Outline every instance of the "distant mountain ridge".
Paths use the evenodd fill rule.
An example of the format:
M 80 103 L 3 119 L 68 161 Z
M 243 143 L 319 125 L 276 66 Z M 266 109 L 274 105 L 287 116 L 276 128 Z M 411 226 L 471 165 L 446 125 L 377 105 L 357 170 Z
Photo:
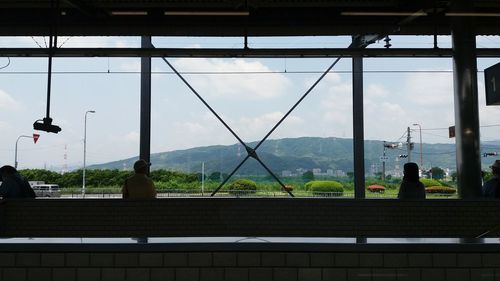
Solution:
M 329 169 L 334 171 L 339 170 L 346 172 L 353 171 L 353 139 L 331 137 L 327 138 L 313 137 L 301 137 L 298 138 L 271 139 L 262 144 L 257 151 L 260 159 L 273 171 L 279 175 L 283 171 L 294 172 L 298 169 L 306 170 L 319 169 L 325 172 Z M 240 143 L 231 145 L 217 145 L 164 152 L 151 154 L 152 169 L 165 169 L 189 172 L 201 172 L 202 163 L 204 163 L 206 174 L 217 171 L 225 173 L 231 172 L 247 155 L 244 147 Z M 455 170 L 456 165 L 455 154 L 455 144 L 431 144 L 423 143 L 423 158 L 424 168 L 428 168 L 432 165 Z M 380 172 L 382 163 L 380 158 L 383 154 L 383 141 L 375 140 L 365 140 L 365 171 L 369 173 L 378 170 Z M 393 149 L 386 149 L 386 171 L 395 170 L 397 164 L 401 167 L 408 160 L 397 156 L 407 154 L 406 149 L 404 145 Z M 91 169 L 131 169 L 137 157 L 90 166 Z M 237 171 L 242 175 L 258 175 L 267 174 L 264 168 L 255 160 L 251 158 Z M 416 142 L 411 157 L 412 162 L 420 163 L 420 155 L 419 144 Z M 485 142 L 482 147 L 487 147 L 489 152 L 493 149 L 500 150 L 500 142 Z M 488 167 L 494 161 L 494 157 L 482 158 L 483 167 Z M 258 142 L 250 142 L 249 147 L 255 147 Z

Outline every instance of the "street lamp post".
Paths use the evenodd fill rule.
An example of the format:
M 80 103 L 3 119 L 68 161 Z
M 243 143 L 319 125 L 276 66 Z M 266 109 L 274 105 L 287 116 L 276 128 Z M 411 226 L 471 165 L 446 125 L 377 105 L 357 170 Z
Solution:
M 422 129 L 420 124 L 416 123 L 412 125 L 414 126 L 418 126 L 419 128 L 420 145 L 420 169 L 423 170 L 423 160 L 422 143 Z
M 18 154 L 18 141 L 22 138 L 33 138 L 32 136 L 22 135 L 18 137 L 16 141 L 15 148 L 15 159 L 14 166 L 17 170 L 18 164 L 17 158 Z
M 83 163 L 83 171 L 82 190 L 82 197 L 85 197 L 85 193 L 86 175 L 86 136 L 87 118 L 87 114 L 90 113 L 95 113 L 95 111 L 94 110 L 90 110 L 85 112 L 84 129 L 84 144 Z

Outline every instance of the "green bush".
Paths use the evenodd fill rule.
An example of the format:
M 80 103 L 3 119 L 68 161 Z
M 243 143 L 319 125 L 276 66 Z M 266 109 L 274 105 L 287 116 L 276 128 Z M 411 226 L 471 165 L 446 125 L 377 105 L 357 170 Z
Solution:
M 436 186 L 442 186 L 442 184 L 438 181 L 433 179 L 421 178 L 420 177 L 420 181 L 425 187 Z
M 456 187 L 453 182 L 449 181 L 441 180 L 438 182 L 440 182 L 442 186 L 450 187 L 452 188 L 456 188 Z
M 122 188 L 117 186 L 107 186 L 109 187 L 98 188 L 90 187 L 86 187 L 85 193 L 88 194 L 121 194 L 122 190 Z M 61 188 L 60 191 L 61 194 L 68 194 L 79 195 L 83 192 L 81 188 Z
M 354 189 L 354 183 L 352 182 L 343 182 L 342 185 L 343 183 L 343 188 L 346 190 L 353 191 Z
M 304 184 L 304 186 L 306 191 L 310 191 L 311 190 L 311 186 L 313 183 L 313 181 L 310 181 Z
M 452 194 L 456 193 L 456 189 L 450 187 L 442 186 L 431 186 L 425 188 L 426 192 L 426 193 L 443 194 Z
M 246 179 L 239 179 L 237 180 L 232 182 L 227 186 L 227 190 L 231 193 L 237 193 L 241 192 L 248 193 L 255 193 L 257 189 L 257 185 L 254 181 Z
M 305 184 L 306 190 L 311 191 L 312 193 L 316 195 L 337 196 L 343 196 L 343 186 L 340 182 L 334 181 L 311 181 Z

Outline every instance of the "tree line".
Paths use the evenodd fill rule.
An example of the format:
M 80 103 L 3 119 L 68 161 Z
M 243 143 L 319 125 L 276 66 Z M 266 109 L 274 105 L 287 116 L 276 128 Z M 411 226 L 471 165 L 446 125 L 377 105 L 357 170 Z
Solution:
M 29 181 L 44 181 L 45 183 L 58 184 L 61 188 L 78 187 L 82 186 L 83 170 L 77 170 L 60 174 L 56 172 L 42 169 L 26 169 L 18 171 Z M 127 177 L 133 176 L 133 171 L 126 171 L 115 169 L 105 169 L 101 170 L 95 169 L 86 170 L 86 186 L 93 187 L 99 187 L 122 186 Z M 193 173 L 184 173 L 175 171 L 159 170 L 153 170 L 150 175 L 153 181 L 158 182 L 192 183 L 201 181 L 201 174 Z

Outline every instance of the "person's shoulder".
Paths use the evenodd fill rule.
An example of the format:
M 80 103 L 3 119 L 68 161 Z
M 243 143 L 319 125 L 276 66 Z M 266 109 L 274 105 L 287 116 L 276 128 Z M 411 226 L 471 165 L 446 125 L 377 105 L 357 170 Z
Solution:
M 495 177 L 490 178 L 489 180 L 485 182 L 485 185 L 489 185 L 496 184 L 499 182 L 499 178 L 495 176 Z
M 15 182 L 15 178 L 11 176 L 7 176 L 9 177 L 4 177 L 3 179 L 3 183 L 8 184 Z
M 136 173 L 138 174 L 134 174 L 133 178 L 139 179 L 143 181 L 152 182 L 152 179 L 150 177 L 145 174 L 144 174 Z
M 134 173 L 134 174 L 128 177 L 127 179 L 132 179 L 140 177 L 140 174 L 138 174 Z

